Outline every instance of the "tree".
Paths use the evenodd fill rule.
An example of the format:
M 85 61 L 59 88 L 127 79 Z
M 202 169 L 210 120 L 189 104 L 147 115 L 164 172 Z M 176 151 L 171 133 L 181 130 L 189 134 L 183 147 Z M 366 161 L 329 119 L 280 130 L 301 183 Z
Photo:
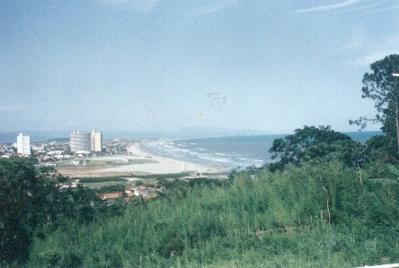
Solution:
M 359 143 L 354 141 L 348 136 L 342 133 L 334 131 L 328 126 L 322 126 L 318 127 L 310 126 L 305 126 L 304 128 L 295 130 L 295 133 L 279 139 L 275 139 L 271 148 L 269 151 L 272 153 L 272 159 L 279 160 L 269 165 L 270 170 L 280 169 L 289 164 L 297 166 L 310 161 L 318 159 L 329 160 L 333 159 L 342 161 L 349 166 L 359 166 L 367 161 L 364 147 Z
M 397 140 L 388 138 L 386 135 L 377 135 L 372 137 L 365 143 L 365 147 L 366 145 L 370 160 L 379 162 L 392 163 L 398 163 L 398 160 L 396 156 L 396 141 Z
M 30 245 L 35 228 L 39 225 L 41 214 L 40 204 L 42 203 L 41 197 L 41 193 L 46 186 L 44 181 L 37 176 L 32 160 L 16 158 L 14 159 L 4 159 L 0 160 L 0 249 L 0 259 L 8 261 L 17 260 L 21 260 L 27 257 L 28 249 Z
M 61 178 L 55 177 L 49 178 L 46 170 L 39 168 L 35 168 L 35 161 L 31 159 L 17 158 L 0 159 L 0 267 L 3 261 L 10 263 L 15 261 L 20 262 L 27 258 L 30 246 L 35 236 L 43 236 L 48 231 L 50 226 L 55 226 L 62 224 L 66 220 L 75 219 L 82 223 L 94 220 L 97 212 L 96 208 L 94 205 L 97 201 L 96 193 L 92 190 L 80 187 L 73 189 L 60 190 L 57 184 Z
M 395 142 L 396 152 L 399 152 L 399 83 L 395 80 L 399 79 L 394 77 L 393 74 L 399 72 L 399 55 L 389 55 L 383 59 L 370 64 L 371 72 L 364 74 L 362 92 L 362 98 L 371 98 L 375 103 L 374 105 L 377 111 L 376 117 L 371 119 L 366 117 L 361 117 L 357 120 L 350 120 L 350 124 L 359 124 L 363 129 L 368 121 L 378 122 L 382 123 L 382 131 L 386 134 L 387 138 Z

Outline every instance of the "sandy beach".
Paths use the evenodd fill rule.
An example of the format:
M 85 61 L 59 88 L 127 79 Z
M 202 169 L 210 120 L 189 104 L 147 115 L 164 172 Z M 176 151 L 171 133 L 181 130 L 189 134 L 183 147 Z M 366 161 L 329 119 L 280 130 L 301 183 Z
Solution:
M 120 165 L 71 167 L 58 167 L 57 169 L 62 175 L 72 177 L 95 177 L 118 176 L 126 176 L 158 174 L 170 174 L 187 172 L 194 173 L 223 173 L 229 171 L 224 168 L 217 166 L 204 165 L 170 158 L 156 155 L 146 151 L 141 147 L 139 141 L 128 145 L 127 150 L 130 155 L 124 156 L 106 157 L 102 158 L 100 157 L 91 159 L 91 161 L 100 161 L 106 159 L 108 160 L 113 159 L 125 159 L 132 162 Z

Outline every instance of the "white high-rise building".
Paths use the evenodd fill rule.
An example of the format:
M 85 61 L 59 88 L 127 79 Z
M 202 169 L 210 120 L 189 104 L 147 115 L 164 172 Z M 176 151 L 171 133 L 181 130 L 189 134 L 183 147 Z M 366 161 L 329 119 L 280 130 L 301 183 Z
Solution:
M 23 135 L 23 133 L 20 133 L 17 137 L 17 153 L 23 155 L 23 156 L 27 156 L 31 155 L 30 140 L 30 136 L 27 135 Z
M 70 146 L 71 152 L 78 153 L 89 153 L 91 150 L 91 137 L 90 133 L 81 132 L 78 130 L 74 130 L 70 135 Z
M 92 130 L 91 135 L 91 151 L 96 152 L 101 152 L 102 150 L 102 133 L 98 131 L 94 130 Z

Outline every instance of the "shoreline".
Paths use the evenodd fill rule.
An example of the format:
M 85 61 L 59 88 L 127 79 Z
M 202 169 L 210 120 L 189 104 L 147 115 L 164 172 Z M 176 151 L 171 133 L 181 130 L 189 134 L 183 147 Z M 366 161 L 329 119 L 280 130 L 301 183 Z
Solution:
M 140 142 L 133 142 L 127 145 L 127 149 L 128 155 L 122 155 L 110 157 L 100 157 L 89 159 L 90 162 L 103 161 L 106 159 L 112 159 L 120 161 L 122 159 L 127 160 L 126 164 L 110 164 L 102 166 L 81 166 L 73 167 L 69 166 L 63 167 L 57 167 L 59 173 L 70 178 L 87 178 L 110 177 L 131 177 L 143 175 L 161 175 L 185 173 L 196 174 L 225 174 L 231 171 L 230 169 L 221 167 L 216 165 L 199 164 L 184 160 L 178 160 L 170 157 L 162 156 L 147 151 L 141 146 Z
M 215 165 L 205 164 L 201 164 L 197 163 L 187 160 L 176 159 L 171 157 L 160 155 L 157 154 L 144 149 L 140 142 L 136 142 L 129 144 L 127 150 L 132 155 L 154 160 L 158 162 L 159 168 L 163 169 L 167 164 L 171 172 L 167 172 L 170 173 L 190 172 L 203 173 L 225 173 L 230 171 L 230 169 Z M 163 174 L 158 172 L 154 174 Z M 154 168 L 155 166 L 158 164 L 154 164 Z

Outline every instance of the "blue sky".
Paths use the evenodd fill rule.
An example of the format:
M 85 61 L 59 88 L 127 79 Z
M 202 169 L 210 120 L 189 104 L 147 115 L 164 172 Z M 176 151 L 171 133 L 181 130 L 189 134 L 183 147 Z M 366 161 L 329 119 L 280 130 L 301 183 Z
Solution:
M 256 130 L 275 133 L 288 132 L 301 126 L 327 124 L 338 130 L 346 131 L 358 129 L 348 125 L 348 119 L 364 115 L 373 116 L 373 103 L 361 98 L 361 80 L 370 63 L 388 54 L 399 53 L 399 3 L 395 0 L 205 0 L 198 1 L 180 0 L 0 0 L 0 131 L 41 130 L 101 129 L 106 131 L 169 130 L 184 128 L 220 128 L 242 130 Z

